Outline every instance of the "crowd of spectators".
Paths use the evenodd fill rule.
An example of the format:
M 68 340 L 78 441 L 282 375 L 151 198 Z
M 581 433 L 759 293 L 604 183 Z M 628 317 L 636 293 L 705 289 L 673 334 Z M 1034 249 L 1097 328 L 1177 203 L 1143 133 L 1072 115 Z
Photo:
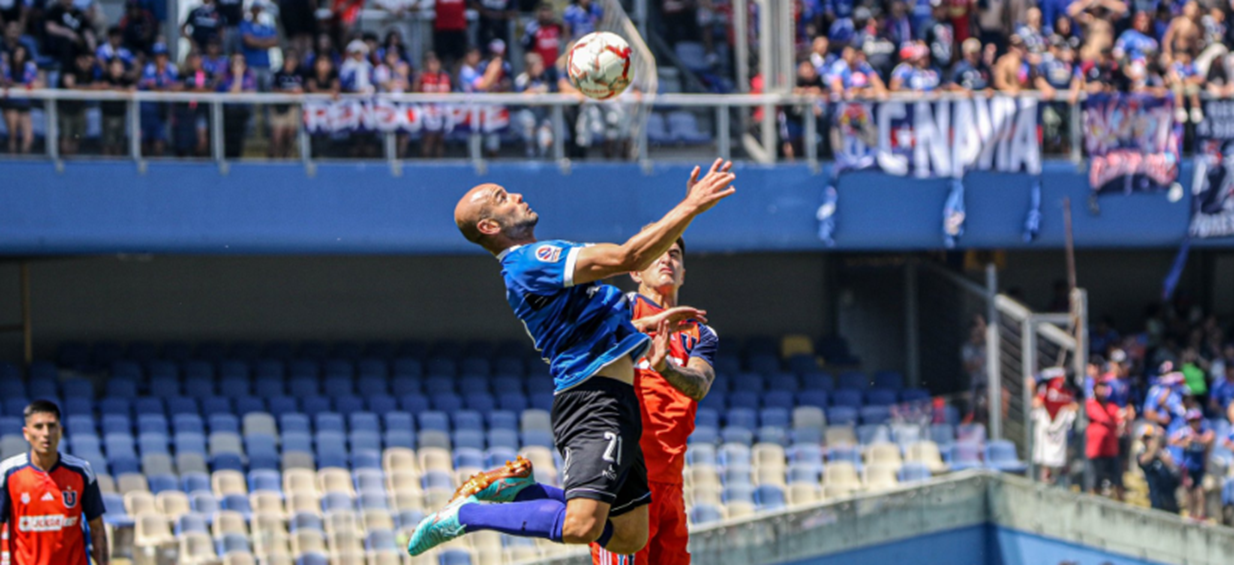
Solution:
M 358 21 L 365 0 L 340 0 L 320 9 L 317 0 L 201 0 L 175 27 L 181 37 L 165 37 L 161 0 L 128 0 L 119 22 L 105 22 L 96 0 L 0 0 L 0 24 L 5 32 L 0 47 L 0 104 L 3 108 L 9 153 L 30 153 L 34 143 L 31 109 L 43 103 L 20 96 L 23 89 L 45 87 L 86 90 L 206 92 L 348 93 L 551 92 L 577 93 L 562 71 L 569 42 L 597 29 L 604 12 L 594 0 L 573 0 L 560 11 L 552 4 L 510 0 L 373 0 L 368 8 L 384 12 L 384 35 L 361 30 Z M 210 151 L 210 108 L 206 103 L 140 103 L 140 135 L 145 155 L 207 156 Z M 244 104 L 224 104 L 224 148 L 227 157 L 239 157 L 250 132 L 267 137 L 269 157 L 289 157 L 294 153 L 301 112 L 294 103 L 257 108 Z M 622 128 L 621 115 L 570 108 L 566 116 L 575 144 L 603 146 L 607 155 Z M 523 141 L 527 156 L 544 156 L 553 143 L 548 110 L 510 108 L 510 133 Z M 86 129 L 86 102 L 57 103 L 60 154 L 77 154 Z M 127 152 L 125 102 L 100 103 L 103 155 Z M 443 156 L 447 131 L 440 114 L 424 111 L 419 148 L 423 157 Z M 432 11 L 431 36 L 415 50 L 406 45 L 399 23 L 411 20 L 419 10 Z M 359 136 L 334 144 L 327 133 L 313 151 L 334 149 L 362 156 L 376 156 L 379 146 L 375 136 Z M 521 61 L 510 61 L 511 29 L 520 31 Z M 498 151 L 499 135 L 486 132 L 482 145 L 491 156 Z M 189 47 L 174 61 L 169 45 L 178 40 Z M 405 156 L 409 149 L 409 137 L 399 134 L 396 151 Z M 466 10 L 475 9 L 479 17 L 469 22 Z M 423 52 L 417 61 L 409 54 Z
M 1102 319 L 1089 330 L 1090 360 L 1082 389 L 1061 369 L 1044 371 L 1036 383 L 1035 417 L 1037 443 L 1061 443 L 1066 452 L 1066 440 L 1050 440 L 1050 433 L 1062 438 L 1081 410 L 1088 425 L 1074 451 L 1089 462 L 1087 490 L 1098 493 L 1107 490 L 1117 499 L 1124 498 L 1123 476 L 1133 466 L 1141 470 L 1148 492 L 1148 502 L 1154 508 L 1176 513 L 1184 510 L 1190 519 L 1203 520 L 1213 515 L 1209 495 L 1221 491 L 1234 458 L 1234 341 L 1220 321 L 1184 299 L 1148 309 L 1143 327 L 1132 333 L 1119 333 L 1110 319 Z M 1055 482 L 1074 470 L 1064 454 L 1055 454 L 1051 463 L 1040 452 L 1033 454 L 1041 469 L 1040 479 Z

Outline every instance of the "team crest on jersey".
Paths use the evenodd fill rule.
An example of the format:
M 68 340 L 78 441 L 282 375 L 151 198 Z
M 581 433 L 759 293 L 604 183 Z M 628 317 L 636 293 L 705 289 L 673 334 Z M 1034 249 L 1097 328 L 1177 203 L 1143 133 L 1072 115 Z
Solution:
M 21 502 L 24 504 L 29 504 L 31 500 L 29 493 L 23 493 L 21 497 Z
M 559 261 L 560 259 L 562 249 L 560 247 L 549 245 L 544 245 L 537 248 L 535 254 L 536 258 L 540 261 L 548 263 L 554 263 Z
M 62 492 L 62 496 L 65 508 L 71 508 L 75 507 L 78 501 L 78 493 L 70 489 Z

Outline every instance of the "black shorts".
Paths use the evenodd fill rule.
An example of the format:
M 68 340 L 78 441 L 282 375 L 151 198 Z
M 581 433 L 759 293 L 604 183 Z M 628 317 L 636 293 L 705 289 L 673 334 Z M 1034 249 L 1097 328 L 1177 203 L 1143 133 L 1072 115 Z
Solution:
M 1118 457 L 1098 457 L 1090 460 L 1093 467 L 1094 486 L 1099 488 L 1104 481 L 1108 481 L 1112 486 L 1121 488 L 1123 486 L 1121 465 Z
M 566 499 L 582 498 L 596 500 L 611 504 L 609 516 L 619 516 L 649 502 L 651 497 L 644 458 L 640 445 L 642 430 L 639 400 L 633 386 L 610 378 L 596 376 L 589 379 L 573 388 L 555 395 L 552 410 L 552 422 L 555 441 L 563 458 L 562 481 Z

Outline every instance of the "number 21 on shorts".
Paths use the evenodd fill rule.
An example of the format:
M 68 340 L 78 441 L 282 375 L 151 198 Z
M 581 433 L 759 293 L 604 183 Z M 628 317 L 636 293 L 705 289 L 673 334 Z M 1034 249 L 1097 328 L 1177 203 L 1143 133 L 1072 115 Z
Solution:
M 607 462 L 614 463 L 621 466 L 622 439 L 620 435 L 607 430 L 604 434 L 605 439 L 608 441 L 608 445 L 602 458 Z

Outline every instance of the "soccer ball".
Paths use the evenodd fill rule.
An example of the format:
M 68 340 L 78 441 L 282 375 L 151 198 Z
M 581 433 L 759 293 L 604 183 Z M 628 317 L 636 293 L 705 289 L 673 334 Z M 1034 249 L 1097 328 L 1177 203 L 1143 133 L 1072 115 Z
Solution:
M 631 83 L 631 49 L 628 43 L 618 35 L 607 32 L 593 32 L 579 39 L 569 53 L 567 64 L 567 71 L 572 84 L 586 96 L 598 100 L 605 100 L 621 94 Z

